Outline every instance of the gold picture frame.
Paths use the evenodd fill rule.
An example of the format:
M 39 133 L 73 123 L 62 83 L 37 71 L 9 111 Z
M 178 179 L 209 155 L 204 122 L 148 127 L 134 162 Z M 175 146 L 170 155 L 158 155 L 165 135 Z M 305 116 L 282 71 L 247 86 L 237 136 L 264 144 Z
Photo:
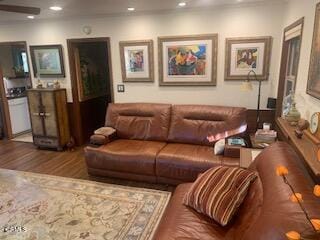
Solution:
M 204 34 L 202 35 L 193 35 L 179 36 L 159 37 L 158 40 L 159 68 L 159 86 L 216 86 L 217 78 L 217 63 L 218 41 L 218 34 Z
M 64 78 L 65 76 L 64 59 L 63 54 L 62 45 L 57 44 L 55 45 L 42 45 L 30 46 L 30 50 L 33 70 L 34 74 L 34 77 L 51 78 Z
M 226 40 L 225 53 L 225 81 L 243 81 L 247 79 L 248 72 L 252 70 L 256 72 L 258 79 L 263 81 L 268 80 L 269 76 L 270 63 L 272 44 L 272 37 L 267 36 L 265 37 L 227 38 Z
M 154 60 L 153 49 L 153 40 L 140 40 L 138 41 L 123 41 L 119 42 L 122 79 L 123 82 L 154 82 L 154 63 L 153 58 Z

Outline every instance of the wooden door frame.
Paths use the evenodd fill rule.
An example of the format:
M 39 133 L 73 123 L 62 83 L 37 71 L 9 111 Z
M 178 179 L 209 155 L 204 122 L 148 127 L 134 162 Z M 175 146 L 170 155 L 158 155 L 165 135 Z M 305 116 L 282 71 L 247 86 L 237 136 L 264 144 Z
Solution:
M 96 38 L 85 38 L 67 39 L 68 54 L 69 62 L 70 75 L 72 91 L 72 96 L 73 102 L 71 103 L 72 107 L 72 113 L 68 112 L 73 116 L 70 118 L 75 120 L 73 123 L 74 125 L 73 129 L 75 129 L 73 134 L 77 134 L 77 136 L 72 136 L 78 141 L 83 138 L 82 133 L 81 126 L 82 128 L 82 122 L 80 110 L 80 103 L 79 98 L 77 76 L 76 71 L 76 67 L 74 61 L 74 52 L 73 48 L 74 44 L 80 43 L 84 43 L 97 42 L 106 43 L 107 47 L 108 60 L 110 85 L 111 101 L 114 102 L 113 78 L 112 67 L 111 50 L 110 37 L 98 37 Z
M 285 86 L 285 82 L 287 67 L 287 60 L 289 52 L 289 42 L 285 40 L 285 36 L 286 32 L 301 24 L 302 27 L 301 32 L 300 38 L 301 38 L 299 49 L 299 57 L 298 68 L 299 70 L 301 51 L 302 40 L 304 25 L 304 17 L 303 17 L 298 20 L 284 29 L 283 38 L 282 53 L 281 58 L 280 73 L 278 86 L 277 103 L 276 109 L 276 113 L 275 118 L 281 117 L 282 113 L 283 94 Z
M 1 104 L 3 118 L 4 132 L 5 136 L 9 139 L 15 138 L 12 132 L 12 128 L 10 114 L 9 109 L 8 100 L 6 96 L 3 78 L 3 73 L 1 67 L 0 68 L 0 98 L 2 99 Z M 0 46 L 5 45 L 11 45 L 9 46 L 16 45 L 20 45 L 24 46 L 27 54 L 27 59 L 29 70 L 29 77 L 32 88 L 32 81 L 30 69 L 31 69 L 30 64 L 27 42 L 25 41 L 13 41 L 11 42 L 0 42 Z

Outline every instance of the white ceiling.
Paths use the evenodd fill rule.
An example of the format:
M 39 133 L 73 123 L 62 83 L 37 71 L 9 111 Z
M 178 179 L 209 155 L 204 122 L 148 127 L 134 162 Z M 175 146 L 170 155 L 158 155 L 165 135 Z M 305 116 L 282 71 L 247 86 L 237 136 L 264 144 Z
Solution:
M 1 0 L 0 4 L 19 5 L 38 7 L 41 7 L 41 14 L 35 18 L 39 19 L 60 18 L 101 15 L 113 15 L 127 13 L 127 7 L 135 7 L 136 11 L 134 12 L 151 12 L 171 10 L 179 9 L 178 3 L 182 1 L 188 2 L 186 8 L 205 8 L 226 5 L 235 5 L 253 3 L 257 2 L 262 3 L 270 2 L 271 0 L 243 0 L 240 2 L 237 0 Z M 0 11 L 0 22 L 9 22 L 14 21 L 27 20 L 26 15 L 22 14 L 11 13 Z M 54 12 L 49 10 L 49 6 L 57 5 L 63 7 L 63 11 L 59 12 Z M 288 0 L 272 0 L 274 2 L 283 2 Z

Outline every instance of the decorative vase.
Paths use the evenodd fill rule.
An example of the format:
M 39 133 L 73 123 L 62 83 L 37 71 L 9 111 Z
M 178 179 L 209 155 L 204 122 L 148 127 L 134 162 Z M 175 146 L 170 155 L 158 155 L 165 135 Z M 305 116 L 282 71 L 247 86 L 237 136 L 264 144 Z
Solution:
M 58 80 L 56 80 L 55 82 L 54 80 L 53 88 L 56 89 L 60 89 L 60 84 Z
M 299 111 L 298 111 L 296 107 L 296 103 L 294 98 L 294 94 L 292 94 L 292 101 L 290 109 L 288 113 L 285 117 L 285 118 L 289 123 L 290 125 L 295 126 L 297 125 L 300 119 L 301 115 Z
M 39 78 L 36 86 L 37 89 L 43 89 L 43 84 Z

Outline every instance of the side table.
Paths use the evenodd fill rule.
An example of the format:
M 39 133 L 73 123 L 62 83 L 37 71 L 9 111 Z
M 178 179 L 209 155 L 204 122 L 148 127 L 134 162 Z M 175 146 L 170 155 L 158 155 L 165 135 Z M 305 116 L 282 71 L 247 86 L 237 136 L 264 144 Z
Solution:
M 255 138 L 255 134 L 250 134 L 250 140 L 252 148 L 259 149 L 263 149 L 267 147 L 274 142 L 265 142 L 257 141 Z

